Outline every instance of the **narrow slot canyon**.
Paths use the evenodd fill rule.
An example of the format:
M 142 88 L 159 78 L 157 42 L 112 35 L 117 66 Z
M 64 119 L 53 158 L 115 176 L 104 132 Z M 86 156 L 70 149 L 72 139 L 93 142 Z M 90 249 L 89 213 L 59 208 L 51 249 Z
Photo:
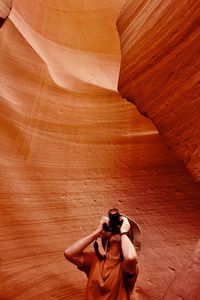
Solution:
M 200 222 L 200 191 L 199 187 L 200 161 L 199 139 L 200 135 L 199 77 L 200 69 L 200 31 L 199 27 L 200 13 L 198 1 L 124 0 L 72 0 L 45 1 L 25 0 L 0 0 L 0 61 L 1 141 L 0 148 L 1 170 L 0 209 L 1 229 L 0 266 L 0 300 L 83 300 L 87 282 L 87 277 L 63 257 L 64 249 L 72 243 L 87 235 L 98 226 L 99 220 L 113 207 L 117 207 L 120 212 L 131 217 L 139 224 L 142 234 L 142 241 L 139 259 L 140 272 L 130 300 L 198 300 L 200 292 L 200 246 L 199 242 Z

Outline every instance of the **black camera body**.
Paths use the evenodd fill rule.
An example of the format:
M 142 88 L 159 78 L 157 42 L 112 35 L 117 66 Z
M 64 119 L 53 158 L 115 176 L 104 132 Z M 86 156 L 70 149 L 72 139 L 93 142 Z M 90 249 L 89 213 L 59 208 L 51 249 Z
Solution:
M 105 232 L 111 232 L 115 234 L 120 233 L 120 228 L 122 224 L 122 221 L 120 219 L 120 214 L 118 209 L 114 208 L 108 211 L 109 221 L 109 225 L 105 224 L 103 224 L 103 228 Z

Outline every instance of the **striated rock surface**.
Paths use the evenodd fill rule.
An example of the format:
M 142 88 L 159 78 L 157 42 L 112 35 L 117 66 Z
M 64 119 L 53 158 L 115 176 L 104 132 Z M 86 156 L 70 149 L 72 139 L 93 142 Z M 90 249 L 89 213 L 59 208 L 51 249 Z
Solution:
M 157 0 L 153 1 L 143 0 L 131 1 L 127 1 L 121 12 L 117 22 L 121 45 L 122 58 L 119 81 L 119 90 L 123 97 L 136 104 L 140 112 L 150 118 L 156 126 L 168 146 L 173 149 L 177 156 L 182 159 L 195 178 L 200 181 L 200 122 L 199 122 L 200 110 L 200 10 L 199 2 L 194 0 L 190 1 Z
M 98 225 L 98 219 L 112 207 L 117 206 L 122 212 L 131 216 L 139 223 L 143 234 L 140 262 L 140 273 L 133 299 L 143 299 L 158 300 L 162 298 L 177 271 L 183 267 L 186 259 L 193 251 L 199 237 L 200 228 L 199 213 L 200 189 L 183 165 L 163 143 L 157 131 L 150 120 L 141 116 L 133 104 L 124 100 L 117 91 L 117 87 L 120 59 L 119 41 L 115 23 L 124 1 L 119 0 L 83 1 L 79 0 L 39 1 L 13 1 L 12 12 L 0 30 L 0 94 L 1 132 L 0 155 L 1 164 L 0 215 L 1 224 L 0 239 L 0 300 L 55 300 L 68 299 L 83 300 L 87 277 L 64 259 L 63 251 L 70 243 L 91 232 Z
M 175 299 L 173 300 L 186 299 L 184 300 L 190 299 L 197 300 L 199 299 L 200 291 L 200 242 L 199 242 L 196 247 L 194 253 L 181 270 L 176 276 L 176 277 L 172 282 L 169 287 L 168 291 L 163 299 L 168 300 Z
M 12 0 L 1 0 L 0 3 L 0 29 L 5 22 L 10 13 L 12 6 Z

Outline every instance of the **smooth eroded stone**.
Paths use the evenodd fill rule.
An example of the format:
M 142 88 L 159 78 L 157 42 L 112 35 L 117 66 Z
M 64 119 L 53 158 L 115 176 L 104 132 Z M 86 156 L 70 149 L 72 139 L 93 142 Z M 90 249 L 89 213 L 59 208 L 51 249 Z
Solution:
M 0 285 L 0 300 L 83 300 L 87 281 L 86 276 L 64 258 L 64 249 L 73 242 L 89 233 L 96 228 L 102 215 L 106 215 L 109 208 L 118 207 L 121 212 L 130 216 L 140 225 L 142 232 L 142 244 L 140 260 L 140 272 L 135 291 L 134 299 L 160 300 L 174 277 L 174 272 L 182 266 L 186 257 L 193 251 L 200 232 L 199 212 L 200 189 L 184 166 L 164 144 L 151 121 L 140 114 L 134 105 L 121 97 L 117 90 L 117 85 L 120 63 L 120 47 L 116 24 L 116 20 L 125 1 L 117 0 L 91 0 L 87 1 L 73 0 L 15 0 L 10 15 L 1 30 L 0 37 L 0 134 L 1 138 L 0 147 L 1 170 L 0 175 L 0 218 L 1 222 L 0 239 Z
M 186 300 L 190 299 L 194 300 L 198 300 L 199 299 L 200 291 L 200 241 L 197 245 L 193 254 L 188 260 L 185 264 L 183 268 L 176 274 L 175 278 L 170 285 L 166 294 L 163 299 L 166 300 L 170 300 L 172 299 L 177 300 L 181 299 Z
M 117 26 L 120 38 L 122 56 L 119 81 L 119 90 L 123 97 L 136 104 L 140 112 L 152 120 L 168 147 L 172 148 L 176 155 L 184 161 L 187 167 L 196 179 L 200 181 L 200 123 L 199 121 L 200 113 L 200 9 L 199 2 L 195 0 L 189 1 L 175 1 L 171 0 L 163 1 L 162 0 L 148 1 L 141 0 L 135 1 L 127 1 L 121 12 L 117 22 Z

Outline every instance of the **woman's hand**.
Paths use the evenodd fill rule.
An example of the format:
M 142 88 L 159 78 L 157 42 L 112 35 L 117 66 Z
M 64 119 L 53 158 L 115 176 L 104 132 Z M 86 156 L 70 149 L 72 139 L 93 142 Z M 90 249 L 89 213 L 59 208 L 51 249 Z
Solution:
M 128 232 L 130 229 L 130 224 L 127 218 L 123 216 L 121 216 L 120 219 L 123 223 L 122 224 L 120 228 L 120 232 L 123 233 L 124 232 Z
M 107 216 L 103 216 L 101 219 L 97 228 L 97 230 L 99 233 L 100 235 L 103 231 L 103 227 L 105 223 L 106 224 L 109 226 L 109 218 Z

